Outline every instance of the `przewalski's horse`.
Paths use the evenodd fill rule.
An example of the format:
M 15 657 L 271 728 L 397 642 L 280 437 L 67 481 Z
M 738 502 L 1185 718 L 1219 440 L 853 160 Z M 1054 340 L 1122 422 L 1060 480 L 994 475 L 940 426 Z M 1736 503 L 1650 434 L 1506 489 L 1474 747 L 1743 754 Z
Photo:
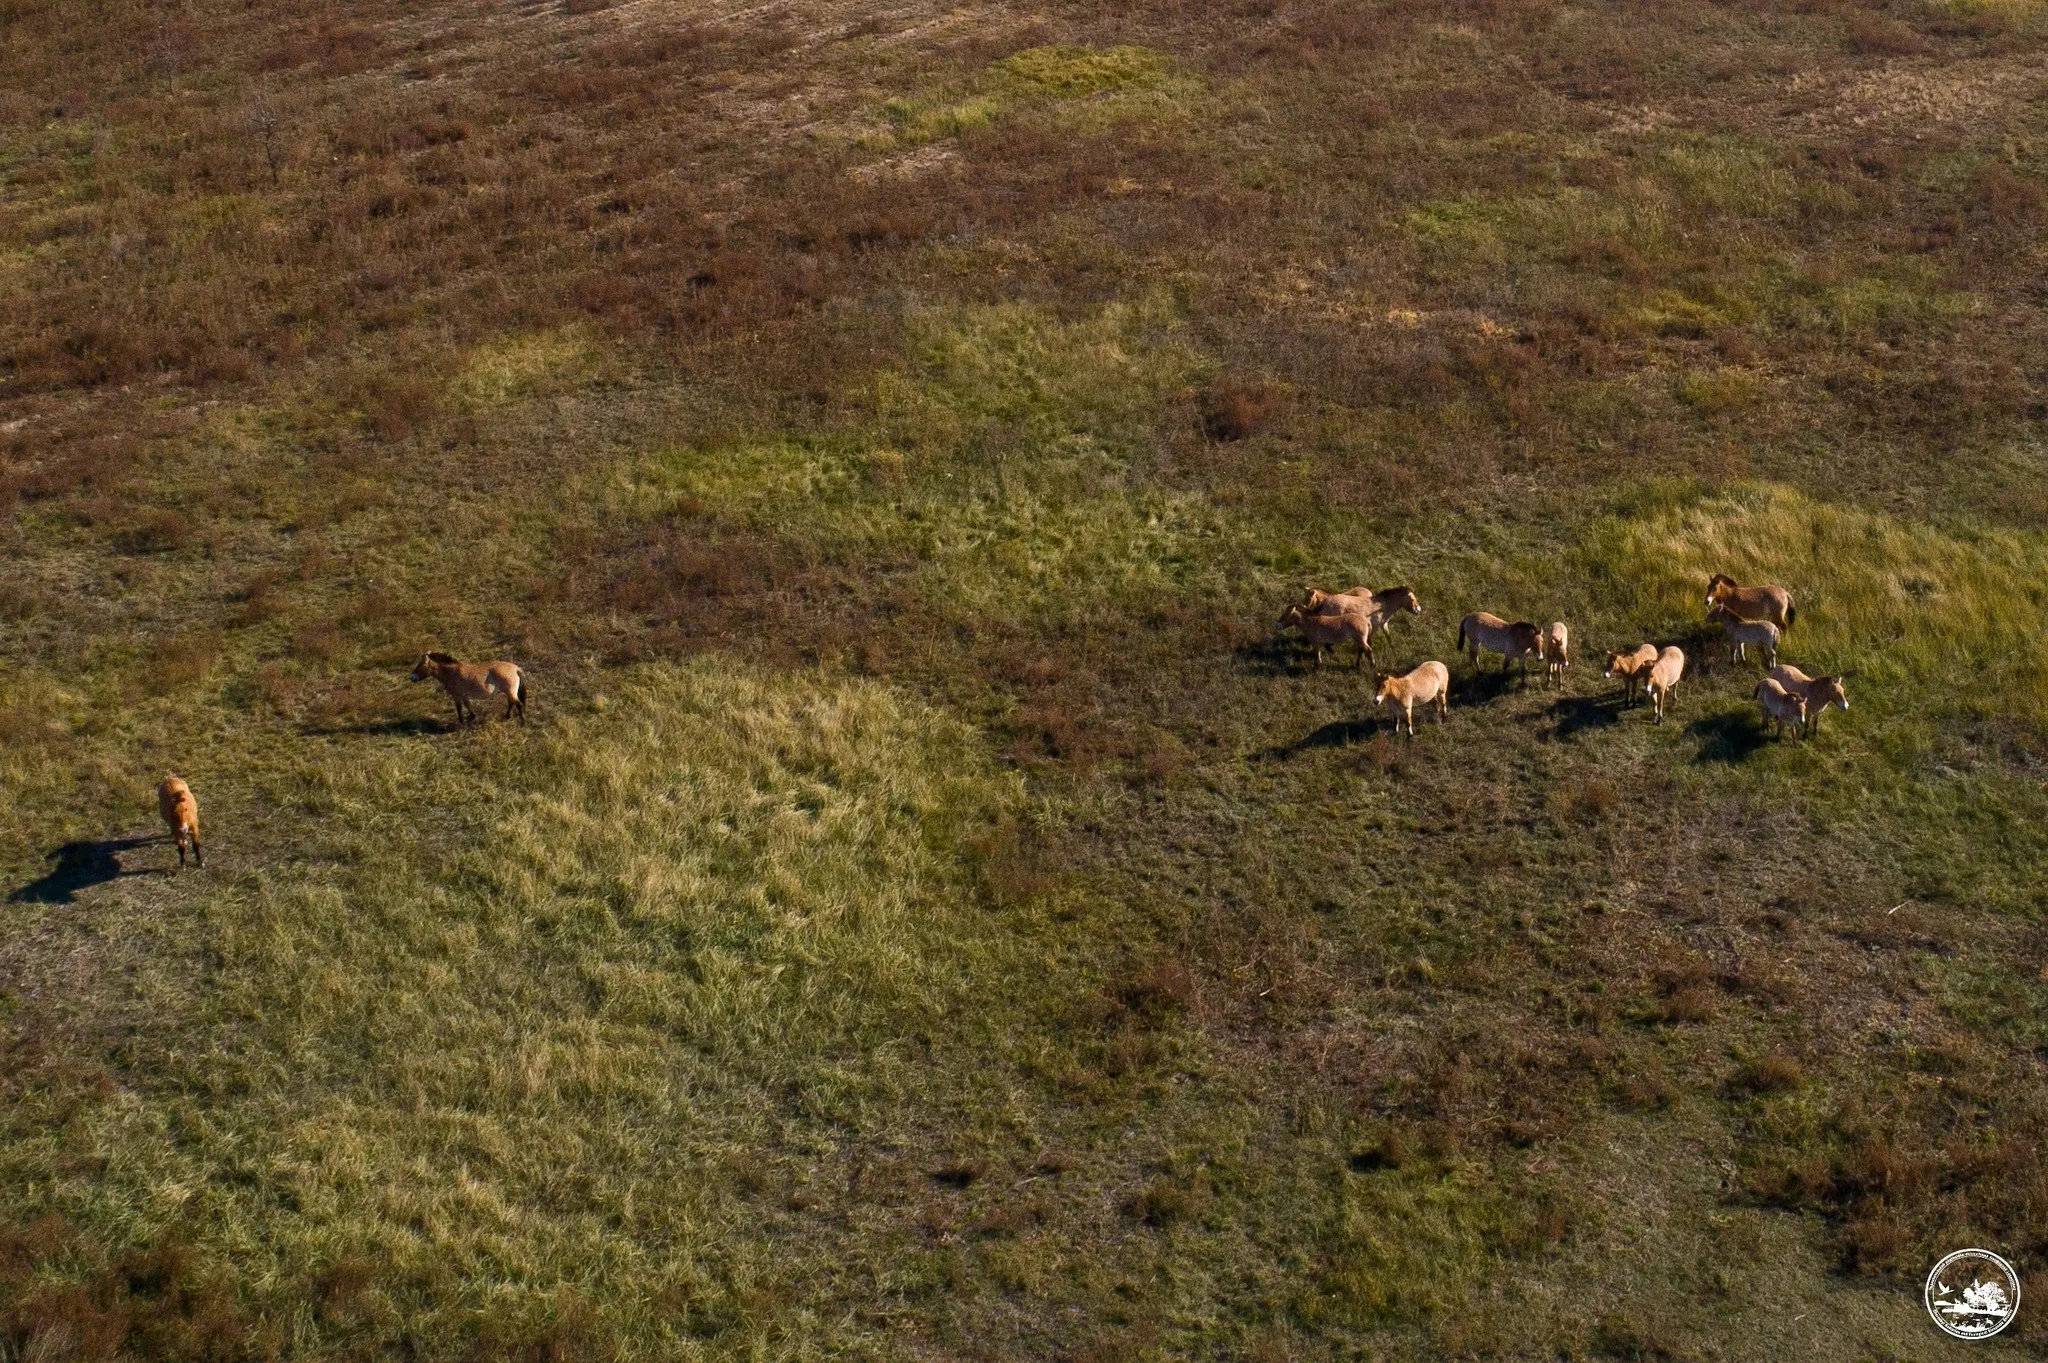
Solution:
M 1666 646 L 1660 653 L 1648 673 L 1646 689 L 1654 704 L 1655 715 L 1654 722 L 1661 724 L 1665 708 L 1671 694 L 1682 677 L 1686 660 L 1683 651 L 1674 646 Z
M 1777 625 L 1766 619 L 1750 619 L 1740 616 L 1724 604 L 1716 604 L 1707 611 L 1707 623 L 1722 625 L 1733 647 L 1733 660 L 1738 663 L 1746 660 L 1746 648 L 1753 645 L 1763 650 L 1765 668 L 1775 667 L 1780 631 Z
M 1655 644 L 1643 643 L 1630 653 L 1609 653 L 1602 676 L 1611 679 L 1619 678 L 1622 684 L 1624 702 L 1632 703 L 1639 683 L 1646 680 L 1659 655 Z
M 1554 621 L 1540 634 L 1539 645 L 1542 659 L 1545 663 L 1547 680 L 1562 690 L 1565 670 L 1570 666 L 1568 625 L 1561 621 Z
M 168 776 L 158 785 L 157 794 L 160 815 L 177 846 L 180 869 L 186 865 L 186 850 L 189 842 L 194 863 L 203 868 L 203 850 L 200 843 L 197 802 L 186 781 L 175 776 Z
M 1406 720 L 1408 734 L 1412 738 L 1415 732 L 1413 711 L 1416 704 L 1437 705 L 1440 723 L 1447 720 L 1450 673 L 1442 662 L 1431 660 L 1423 663 L 1401 678 L 1389 676 L 1381 680 L 1375 698 L 1376 706 L 1386 704 L 1390 699 L 1399 705 Z
M 1324 615 L 1363 612 L 1373 634 L 1383 634 L 1400 613 L 1421 614 L 1423 609 L 1415 592 L 1407 586 L 1397 586 L 1374 592 L 1361 586 L 1342 593 L 1325 593 L 1316 589 L 1309 589 L 1304 605 L 1311 612 Z
M 1508 622 L 1487 612 L 1475 612 L 1462 619 L 1458 636 L 1458 648 L 1467 653 L 1476 671 L 1480 654 L 1485 652 L 1501 654 L 1503 674 L 1511 661 L 1520 660 L 1522 675 L 1526 679 L 1529 657 L 1541 657 L 1541 635 L 1536 626 L 1527 622 Z
M 1775 723 L 1778 735 L 1781 741 L 1789 725 L 1796 735 L 1804 729 L 1807 718 L 1807 708 L 1805 698 L 1788 690 L 1772 677 L 1766 676 L 1760 680 L 1754 692 L 1755 699 L 1760 703 L 1767 719 Z
M 1313 648 L 1317 667 L 1323 666 L 1325 650 L 1343 643 L 1355 643 L 1359 649 L 1357 667 L 1362 669 L 1373 656 L 1370 641 L 1373 625 L 1369 616 L 1361 609 L 1323 614 L 1313 612 L 1302 604 L 1288 606 L 1275 628 L 1297 627 Z M 1377 674 L 1376 658 L 1373 668 Z
M 528 689 L 520 669 L 513 663 L 502 661 L 473 664 L 462 663 L 445 652 L 431 651 L 424 654 L 410 675 L 410 681 L 416 683 L 432 678 L 440 682 L 454 703 L 459 726 L 475 721 L 474 703 L 503 695 L 506 699 L 505 719 L 516 714 L 523 725 Z
M 1709 608 L 1720 604 L 1741 620 L 1768 620 L 1782 630 L 1791 628 L 1796 618 L 1796 610 L 1789 592 L 1775 585 L 1739 586 L 1728 575 L 1716 573 L 1710 580 L 1705 601 Z
M 1806 708 L 1805 723 L 1809 734 L 1817 733 L 1820 715 L 1831 706 L 1846 711 L 1849 707 L 1843 683 L 1849 674 L 1810 677 L 1798 668 L 1790 665 L 1781 665 L 1770 668 L 1767 674 L 1788 692 L 1802 698 Z

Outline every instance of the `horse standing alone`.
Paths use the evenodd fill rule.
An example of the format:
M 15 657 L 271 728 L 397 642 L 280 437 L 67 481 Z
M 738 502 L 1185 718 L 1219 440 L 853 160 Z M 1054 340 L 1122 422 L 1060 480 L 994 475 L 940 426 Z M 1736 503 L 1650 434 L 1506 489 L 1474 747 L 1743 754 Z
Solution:
M 424 654 L 410 675 L 410 681 L 416 683 L 431 677 L 439 681 L 454 703 L 459 726 L 475 721 L 474 702 L 502 695 L 506 698 L 505 718 L 510 718 L 516 713 L 520 723 L 524 722 L 527 687 L 520 669 L 514 663 L 499 661 L 466 665 L 445 652 L 431 651 Z
M 200 844 L 197 801 L 186 782 L 175 776 L 168 776 L 158 785 L 157 794 L 160 815 L 177 846 L 180 869 L 186 864 L 186 849 L 189 842 L 195 865 L 203 868 L 203 850 Z

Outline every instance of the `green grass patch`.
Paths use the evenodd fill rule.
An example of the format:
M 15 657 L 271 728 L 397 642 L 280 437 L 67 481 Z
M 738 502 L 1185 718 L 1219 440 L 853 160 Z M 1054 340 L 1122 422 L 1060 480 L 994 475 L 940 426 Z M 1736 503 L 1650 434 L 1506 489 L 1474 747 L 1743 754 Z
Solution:
M 972 80 L 963 94 L 950 99 L 894 97 L 881 110 L 888 129 L 862 137 L 862 145 L 874 151 L 915 147 L 983 127 L 1018 108 L 1091 99 L 1096 96 L 1134 94 L 1160 90 L 1170 82 L 1171 67 L 1163 53 L 1134 45 L 1100 49 L 1068 44 L 1027 49 L 994 63 Z M 1115 110 L 1112 117 L 1131 110 Z

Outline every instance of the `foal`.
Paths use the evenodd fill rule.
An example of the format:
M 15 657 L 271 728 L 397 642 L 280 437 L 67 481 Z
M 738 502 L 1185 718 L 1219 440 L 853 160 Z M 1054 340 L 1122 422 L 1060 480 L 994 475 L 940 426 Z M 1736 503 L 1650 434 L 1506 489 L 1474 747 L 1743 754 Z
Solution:
M 422 656 L 409 678 L 411 682 L 418 683 L 431 677 L 439 681 L 453 701 L 459 726 L 475 721 L 474 702 L 502 695 L 506 697 L 505 719 L 516 715 L 523 726 L 527 688 L 519 668 L 513 663 L 502 661 L 474 664 L 464 664 L 445 652 L 431 651 Z

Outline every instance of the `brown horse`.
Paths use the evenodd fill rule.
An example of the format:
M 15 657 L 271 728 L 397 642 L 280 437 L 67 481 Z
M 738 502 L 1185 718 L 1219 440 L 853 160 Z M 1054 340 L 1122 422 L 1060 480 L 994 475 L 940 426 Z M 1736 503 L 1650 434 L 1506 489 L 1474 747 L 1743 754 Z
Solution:
M 159 813 L 178 848 L 180 869 L 186 865 L 186 850 L 189 843 L 195 865 L 203 868 L 203 850 L 200 843 L 197 802 L 187 783 L 177 776 L 166 776 L 157 789 Z
M 1323 665 L 1325 651 L 1341 643 L 1355 643 L 1359 649 L 1357 667 L 1361 669 L 1373 658 L 1375 674 L 1378 670 L 1369 641 L 1374 627 L 1371 617 L 1361 608 L 1329 613 L 1314 613 L 1302 604 L 1288 606 L 1276 623 L 1276 629 L 1297 628 L 1313 647 L 1317 668 Z
M 1467 653 L 1476 671 L 1481 652 L 1500 654 L 1502 659 L 1501 669 L 1504 676 L 1511 661 L 1520 660 L 1522 677 L 1526 680 L 1529 657 L 1542 658 L 1541 646 L 1542 634 L 1535 625 L 1524 621 L 1511 623 L 1487 612 L 1473 612 L 1461 621 L 1457 642 L 1459 650 Z
M 517 713 L 520 724 L 524 723 L 527 687 L 520 670 L 515 664 L 503 661 L 474 664 L 462 663 L 445 652 L 431 651 L 424 654 L 410 675 L 410 681 L 417 683 L 432 677 L 440 682 L 454 703 L 458 725 L 475 722 L 474 702 L 502 695 L 506 697 L 505 719 Z
M 1397 586 L 1375 592 L 1361 586 L 1342 593 L 1327 593 L 1311 588 L 1304 602 L 1305 609 L 1316 615 L 1360 615 L 1369 626 L 1368 639 L 1389 629 L 1395 617 L 1400 613 L 1421 614 L 1423 609 L 1414 591 L 1406 586 Z
M 1796 609 L 1789 593 L 1784 588 L 1772 585 L 1740 587 L 1728 575 L 1716 573 L 1709 582 L 1705 603 L 1709 608 L 1719 605 L 1741 620 L 1756 621 L 1767 620 L 1782 630 L 1791 628 L 1796 618 Z
M 1810 677 L 1798 668 L 1788 664 L 1772 667 L 1766 675 L 1776 681 L 1788 692 L 1801 698 L 1806 703 L 1805 724 L 1809 735 L 1816 733 L 1821 715 L 1830 707 L 1839 708 L 1846 712 L 1849 707 L 1843 682 L 1849 674 Z
M 1644 643 L 1629 653 L 1609 653 L 1602 676 L 1610 679 L 1619 678 L 1622 683 L 1624 702 L 1633 703 L 1638 684 L 1647 680 L 1650 670 L 1658 660 L 1659 652 L 1654 644 Z

